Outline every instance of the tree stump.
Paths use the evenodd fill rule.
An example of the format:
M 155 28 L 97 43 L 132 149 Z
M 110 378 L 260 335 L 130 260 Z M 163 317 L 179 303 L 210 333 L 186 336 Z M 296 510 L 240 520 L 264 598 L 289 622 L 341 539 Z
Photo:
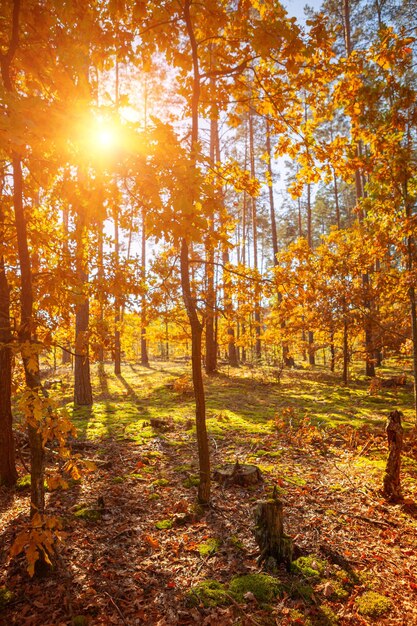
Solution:
M 214 480 L 226 486 L 228 485 L 235 484 L 243 487 L 247 487 L 258 484 L 263 481 L 262 475 L 260 470 L 257 466 L 245 464 L 240 464 L 236 461 L 235 465 L 229 464 L 221 468 L 214 471 L 213 476 Z
M 403 415 L 400 411 L 395 410 L 389 414 L 386 427 L 389 451 L 383 482 L 383 489 L 385 497 L 393 501 L 402 499 L 400 479 L 401 454 L 403 443 L 403 428 L 401 422 Z
M 282 503 L 277 497 L 276 488 L 274 488 L 274 492 L 272 497 L 266 500 L 261 500 L 257 502 L 254 514 L 255 516 L 255 529 L 254 531 L 255 539 L 261 551 L 258 561 L 259 565 L 271 559 L 276 563 L 285 563 L 288 570 L 292 561 L 293 545 L 291 538 L 285 535 L 283 528 L 283 507 Z

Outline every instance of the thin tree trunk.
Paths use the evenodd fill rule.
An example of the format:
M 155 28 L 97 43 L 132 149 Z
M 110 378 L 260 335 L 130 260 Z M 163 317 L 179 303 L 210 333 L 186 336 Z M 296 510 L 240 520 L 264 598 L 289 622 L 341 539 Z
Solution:
M 208 375 L 215 372 L 217 364 L 217 348 L 215 340 L 214 325 L 215 299 L 214 276 L 214 217 L 214 209 L 212 209 L 209 218 L 209 230 L 205 244 L 206 264 L 205 268 L 206 278 L 206 305 L 205 338 L 206 349 L 205 360 L 205 370 Z M 216 139 L 217 129 L 217 120 L 213 112 L 210 122 L 210 159 L 213 168 L 215 164 Z
M 311 194 L 311 185 L 307 183 L 307 240 L 310 251 L 312 250 L 313 243 L 312 236 L 312 217 Z M 308 354 L 309 364 L 313 366 L 315 365 L 315 356 L 314 339 L 314 335 L 313 331 L 309 330 L 308 333 Z M 307 119 L 307 112 L 306 117 Z
M 334 332 L 335 331 L 331 330 L 330 335 L 330 352 L 331 356 L 330 363 L 330 371 L 333 372 L 335 371 L 335 364 L 336 356 L 334 338 Z
M 147 305 L 145 292 L 143 293 L 141 299 L 141 364 L 144 366 L 149 366 L 149 360 L 147 346 L 147 337 L 146 333 L 147 329 Z M 143 285 L 145 285 L 146 275 L 146 220 L 145 209 L 142 207 L 142 227 L 141 250 L 141 277 Z
M 274 267 L 278 267 L 278 261 L 277 257 L 278 253 L 278 243 L 276 221 L 273 187 L 272 155 L 271 139 L 270 134 L 270 125 L 269 120 L 267 117 L 266 126 L 266 144 L 268 159 L 269 189 L 269 200 L 270 214 L 273 262 Z M 282 345 L 282 355 L 284 364 L 287 366 L 293 365 L 293 360 L 290 359 L 288 342 L 283 340 Z M 282 320 L 280 324 L 281 329 L 284 335 L 286 326 L 285 320 Z M 278 303 L 281 304 L 282 300 L 282 294 L 278 291 Z
M 261 349 L 261 340 L 260 338 L 261 332 L 260 296 L 258 283 L 256 281 L 255 286 L 255 307 L 254 314 L 255 336 L 255 357 L 256 361 L 260 361 L 262 356 Z M 257 211 L 256 200 L 253 195 L 251 199 L 252 211 L 252 228 L 253 250 L 253 266 L 256 271 L 258 268 L 258 248 L 257 225 Z M 254 144 L 253 113 L 250 106 L 249 111 L 249 142 L 250 164 L 251 177 L 255 179 L 256 175 L 255 165 Z
M 85 237 L 85 227 L 83 215 L 79 209 L 76 215 L 76 273 L 78 281 L 80 293 L 80 300 L 76 306 L 75 339 L 74 391 L 74 404 L 82 406 L 90 406 L 93 402 L 90 372 L 89 349 L 89 341 L 88 337 L 89 323 L 89 296 L 86 292 L 88 285 L 88 280 L 86 254 L 84 243 Z
M 347 385 L 348 383 L 348 369 L 349 361 L 348 338 L 348 322 L 345 316 L 343 327 L 343 370 L 342 379 L 344 384 Z
M 104 261 L 103 238 L 104 223 L 102 221 L 99 226 L 98 241 L 98 266 L 97 270 L 98 288 L 99 313 L 100 343 L 98 347 L 98 352 L 97 357 L 100 364 L 104 363 L 104 358 L 105 354 L 104 347 L 104 334 L 105 330 L 104 311 Z
M 37 346 L 34 346 L 36 339 L 36 326 L 33 314 L 33 300 L 32 273 L 27 234 L 27 227 L 23 204 L 23 182 L 21 160 L 17 153 L 13 151 L 12 158 L 13 186 L 13 205 L 14 211 L 21 285 L 20 302 L 21 316 L 18 337 L 20 344 L 26 384 L 35 397 L 42 388 L 41 384 Z M 42 439 L 40 418 L 34 412 L 33 405 L 29 404 L 27 408 L 29 412 L 27 417 L 29 441 L 31 456 L 31 502 L 30 511 L 31 517 L 37 512 L 41 514 L 44 512 L 44 469 L 45 457 Z M 0 56 L 1 72 L 4 88 L 9 93 L 13 92 L 13 85 L 10 73 L 11 64 L 19 45 L 19 32 L 20 0 L 13 0 L 12 29 L 8 51 Z
M 338 185 L 335 170 L 333 170 L 334 195 L 335 201 L 336 224 L 338 230 L 340 230 L 341 226 L 340 208 L 339 201 Z
M 180 262 L 181 266 L 181 282 L 183 298 L 191 328 L 192 350 L 192 370 L 194 394 L 196 407 L 196 429 L 199 463 L 199 474 L 200 480 L 198 488 L 198 499 L 201 504 L 205 505 L 209 503 L 211 486 L 210 479 L 210 460 L 208 440 L 206 425 L 205 400 L 205 394 L 203 381 L 201 360 L 202 356 L 201 346 L 202 340 L 202 325 L 198 317 L 195 301 L 191 293 L 188 242 L 183 238 L 181 244 Z M 193 73 L 193 83 L 191 109 L 192 113 L 191 147 L 190 156 L 190 177 L 193 181 L 196 167 L 198 136 L 198 112 L 200 93 L 200 80 L 198 50 L 190 13 L 190 0 L 185 0 L 184 7 L 184 17 L 192 53 Z M 192 197 L 188 200 L 192 203 L 196 200 Z
M 15 463 L 15 445 L 12 425 L 13 421 L 11 405 L 12 359 L 12 353 L 11 349 L 12 335 L 10 320 L 10 302 L 9 287 L 5 270 L 4 261 L 3 257 L 0 257 L 0 485 L 12 486 L 16 483 L 17 477 L 17 473 Z M 3 216 L 1 215 L 0 226 L 3 234 L 4 230 L 3 221 Z
M 114 208 L 114 224 L 115 246 L 115 266 L 116 286 L 114 317 L 114 372 L 117 376 L 121 374 L 121 333 L 120 329 L 121 319 L 121 308 L 120 297 L 117 292 L 119 288 L 120 267 L 119 252 L 120 247 L 119 244 L 119 211 L 117 205 Z
M 373 357 L 374 350 L 373 345 L 372 311 L 371 303 L 368 297 L 370 281 L 369 271 L 362 275 L 362 281 L 365 294 L 363 304 L 365 311 L 364 325 L 365 343 L 365 367 L 366 375 L 370 377 L 375 377 L 375 367 Z M 352 52 L 351 30 L 350 21 L 350 0 L 344 0 L 344 26 L 346 53 L 348 58 Z M 364 196 L 364 180 L 359 167 L 355 171 L 355 180 L 356 200 L 359 207 L 360 201 Z M 362 145 L 359 140 L 356 146 L 356 153 L 359 160 L 362 155 Z M 362 222 L 364 218 L 363 210 L 360 207 L 359 216 L 359 221 Z
M 69 239 L 69 212 L 68 207 L 65 207 L 62 212 L 63 226 L 63 237 L 64 235 L 63 244 L 63 254 L 65 266 L 68 266 L 70 257 L 68 241 Z M 71 363 L 71 355 L 70 351 L 63 348 L 62 351 L 62 357 L 61 361 L 63 365 L 67 365 Z M 67 344 L 70 349 L 70 339 Z

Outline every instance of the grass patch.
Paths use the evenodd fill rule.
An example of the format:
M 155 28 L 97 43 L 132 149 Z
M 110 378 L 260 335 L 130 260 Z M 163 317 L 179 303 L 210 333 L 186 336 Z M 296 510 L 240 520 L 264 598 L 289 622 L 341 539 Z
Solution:
M 277 413 L 290 409 L 295 425 L 307 415 L 314 426 L 337 428 L 341 425 L 383 427 L 394 398 L 396 406 L 404 412 L 406 422 L 412 405 L 412 390 L 407 388 L 392 391 L 385 390 L 376 397 L 368 394 L 369 381 L 352 367 L 352 378 L 348 387 L 340 386 L 338 377 L 318 365 L 315 369 L 283 370 L 280 385 L 264 385 L 261 379 L 261 370 L 227 369 L 227 376 L 221 373 L 205 379 L 209 433 L 220 438 L 239 431 L 243 445 L 248 443 L 248 435 L 259 444 L 259 438 L 269 434 L 280 435 L 271 426 Z M 173 381 L 186 380 L 190 372 L 190 365 L 175 363 L 153 363 L 151 368 L 125 364 L 121 376 L 114 375 L 111 364 L 91 366 L 95 402 L 93 407 L 74 407 L 70 400 L 73 391 L 67 384 L 51 390 L 51 396 L 68 409 L 81 437 L 91 440 L 113 437 L 130 441 L 139 445 L 156 436 L 149 424 L 150 418 L 169 419 L 175 412 L 175 420 L 180 426 L 188 423 L 193 410 L 193 395 L 179 393 L 174 388 Z M 280 451 L 267 449 L 261 444 L 256 456 L 274 459 L 280 456 Z M 177 446 L 182 442 L 172 434 L 167 444 Z M 390 368 L 389 375 L 395 375 L 395 368 Z

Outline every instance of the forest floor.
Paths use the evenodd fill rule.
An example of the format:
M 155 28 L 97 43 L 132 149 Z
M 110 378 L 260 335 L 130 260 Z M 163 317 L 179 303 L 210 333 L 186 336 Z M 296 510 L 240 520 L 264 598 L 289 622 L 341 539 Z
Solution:
M 341 386 L 338 377 L 321 368 L 285 371 L 279 379 L 272 369 L 224 368 L 219 374 L 206 378 L 208 424 L 213 468 L 237 461 L 257 465 L 264 476 L 264 483 L 251 489 L 212 483 L 212 505 L 205 511 L 196 506 L 198 475 L 191 385 L 186 364 L 154 362 L 149 368 L 125 363 L 121 377 L 113 375 L 111 365 L 94 368 L 95 405 L 90 409 L 72 409 L 70 371 L 61 366 L 51 377 L 52 395 L 70 411 L 79 433 L 76 451 L 81 457 L 96 460 L 97 469 L 72 484 L 69 489 L 47 493 L 47 512 L 62 519 L 67 536 L 59 546 L 60 557 L 51 577 L 29 579 L 22 556 L 9 561 L 6 553 L 29 513 L 29 492 L 23 488 L 10 491 L 0 488 L 0 625 L 45 626 L 119 624 L 136 625 L 246 625 L 293 624 L 319 626 L 378 624 L 417 624 L 417 451 L 412 434 L 412 386 L 382 389 L 371 395 L 365 378 L 355 374 L 348 387 Z M 298 559 L 290 572 L 282 568 L 269 578 L 248 575 L 262 572 L 256 563 L 259 552 L 253 537 L 253 513 L 256 501 L 269 494 L 275 485 L 284 506 L 285 530 L 296 543 Z M 384 428 L 387 413 L 396 407 L 404 412 L 405 440 L 402 473 L 404 500 L 394 505 L 380 495 L 387 450 Z M 56 455 L 49 454 L 49 470 L 54 472 Z M 399 370 L 379 370 L 379 376 L 391 376 Z M 4 601 L 4 587 L 14 593 L 9 602 Z M 164 421 L 152 427 L 153 418 Z

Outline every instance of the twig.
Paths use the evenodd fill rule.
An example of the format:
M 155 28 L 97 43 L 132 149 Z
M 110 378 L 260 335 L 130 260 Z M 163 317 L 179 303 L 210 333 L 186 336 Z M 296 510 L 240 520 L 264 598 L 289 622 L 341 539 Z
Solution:
M 365 516 L 351 513 L 342 511 L 336 511 L 339 513 L 343 515 L 356 518 L 379 526 L 386 527 L 396 527 L 399 525 L 394 522 L 387 522 L 382 520 L 378 520 L 374 518 L 370 518 Z
M 30 473 L 30 471 L 25 462 L 21 453 L 21 451 L 20 447 L 16 442 L 16 450 L 20 460 L 25 470 L 29 475 Z
M 215 555 L 213 554 L 209 554 L 202 560 L 194 575 L 194 577 L 197 577 L 201 570 L 211 557 Z
M 231 595 L 226 592 L 225 594 L 232 603 L 249 621 L 257 626 L 261 626 L 261 622 L 258 621 L 254 618 L 246 613 L 236 600 Z
M 363 494 L 366 498 L 370 498 L 368 493 L 358 488 L 347 473 L 343 470 L 337 466 L 336 462 L 332 461 L 331 461 L 335 468 L 341 473 L 342 473 L 352 486 L 357 492 Z
M 128 622 L 125 619 L 122 612 L 121 611 L 117 604 L 112 597 L 108 592 L 104 591 L 104 594 L 108 596 L 111 602 L 116 609 L 124 625 L 128 626 Z
M 69 616 L 73 621 L 74 616 L 74 612 L 71 597 L 72 577 L 67 568 L 64 559 L 56 547 L 55 552 L 55 557 L 57 561 L 61 568 L 61 571 L 64 577 L 64 585 L 65 593 L 68 605 Z

